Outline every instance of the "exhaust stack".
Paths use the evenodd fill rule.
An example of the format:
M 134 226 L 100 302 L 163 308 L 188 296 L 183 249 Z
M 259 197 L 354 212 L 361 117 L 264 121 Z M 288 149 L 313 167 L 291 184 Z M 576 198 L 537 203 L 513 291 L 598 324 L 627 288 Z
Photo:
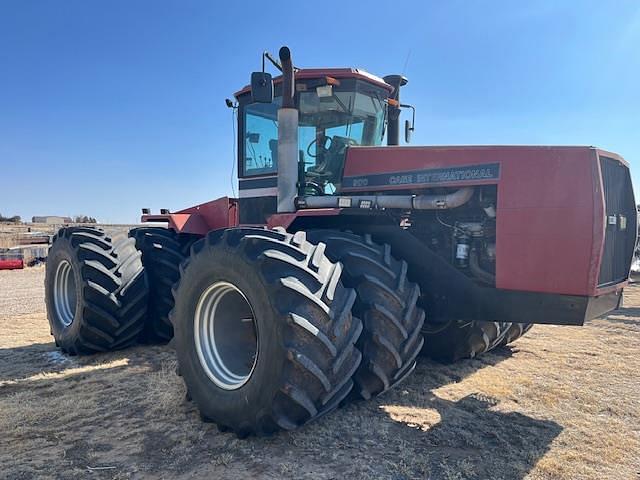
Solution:
M 408 83 L 407 78 L 401 75 L 388 75 L 382 78 L 388 84 L 395 88 L 391 98 L 395 100 L 395 104 L 389 103 L 388 108 L 387 144 L 388 145 L 399 145 L 400 129 L 400 88 Z
M 298 171 L 298 127 L 299 111 L 295 108 L 294 97 L 295 76 L 290 49 L 284 45 L 279 51 L 280 62 L 282 67 L 283 85 L 282 106 L 278 111 L 278 182 L 277 213 L 291 213 L 296 211 L 295 200 L 297 195 Z

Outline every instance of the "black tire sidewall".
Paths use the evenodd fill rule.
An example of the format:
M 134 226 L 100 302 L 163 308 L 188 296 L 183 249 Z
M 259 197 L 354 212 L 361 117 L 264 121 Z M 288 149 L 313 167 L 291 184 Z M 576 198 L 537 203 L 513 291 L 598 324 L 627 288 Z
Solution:
M 256 265 L 236 250 L 219 244 L 213 247 L 207 245 L 192 261 L 182 278 L 172 317 L 175 335 L 174 340 L 181 372 L 190 390 L 190 394 L 204 416 L 231 424 L 238 424 L 249 417 L 258 417 L 263 412 L 268 412 L 279 387 L 287 354 L 283 338 L 284 316 L 277 311 L 269 294 L 269 290 L 257 273 Z M 235 390 L 225 390 L 217 386 L 207 375 L 202 367 L 196 350 L 193 325 L 196 307 L 201 295 L 209 286 L 219 281 L 226 281 L 236 286 L 245 295 L 254 312 L 258 339 L 258 353 L 255 367 L 247 383 Z
M 144 329 L 139 338 L 139 342 L 146 343 L 169 342 L 173 337 L 173 328 L 168 317 L 169 313 L 174 306 L 174 301 L 170 286 L 166 283 L 166 279 L 175 282 L 180 279 L 179 266 L 189 255 L 190 246 L 197 239 L 194 235 L 180 234 L 170 229 L 162 227 L 139 227 L 129 231 L 129 237 L 135 239 L 136 247 L 142 254 L 142 260 L 150 287 L 148 309 L 148 313 Z M 167 242 L 180 244 L 179 249 L 173 245 L 165 246 Z M 155 244 L 159 244 L 160 248 L 156 248 Z
M 78 251 L 72 244 L 69 238 L 58 238 L 51 248 L 47 258 L 45 280 L 45 297 L 49 320 L 52 333 L 61 348 L 67 348 L 72 347 L 79 333 L 83 319 L 82 308 L 84 282 L 82 275 L 82 263 L 78 257 Z M 76 302 L 74 318 L 71 324 L 67 326 L 64 325 L 58 316 L 55 306 L 55 279 L 58 266 L 65 260 L 70 263 L 75 282 L 76 294 Z

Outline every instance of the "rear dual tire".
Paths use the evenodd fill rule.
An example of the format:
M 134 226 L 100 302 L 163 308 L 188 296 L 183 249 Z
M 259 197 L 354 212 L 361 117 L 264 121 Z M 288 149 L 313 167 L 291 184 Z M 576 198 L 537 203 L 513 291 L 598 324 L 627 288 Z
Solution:
M 533 324 L 512 323 L 508 329 L 502 340 L 498 346 L 505 346 L 513 342 L 522 336 L 530 330 L 533 326 Z
M 463 359 L 473 358 L 513 342 L 530 330 L 533 325 L 529 324 L 502 322 L 458 321 L 452 321 L 441 324 L 425 324 L 423 332 L 427 341 L 421 354 L 435 360 L 447 363 L 451 363 Z
M 179 266 L 189 255 L 190 248 L 199 237 L 194 235 L 179 233 L 167 228 L 159 227 L 140 227 L 131 230 L 128 235 L 135 240 L 136 247 L 142 254 L 142 260 L 149 284 L 149 297 L 147 318 L 139 340 L 144 343 L 162 343 L 170 341 L 173 336 L 173 328 L 169 319 L 169 313 L 174 306 L 172 291 L 173 285 L 177 283 L 180 277 Z
M 135 343 L 144 326 L 147 304 L 147 284 L 139 253 L 136 249 L 134 240 L 123 237 L 113 239 L 100 229 L 87 227 L 71 227 L 60 229 L 54 238 L 46 263 L 45 278 L 45 298 L 48 319 L 56 344 L 66 353 L 73 355 L 109 351 L 127 347 Z

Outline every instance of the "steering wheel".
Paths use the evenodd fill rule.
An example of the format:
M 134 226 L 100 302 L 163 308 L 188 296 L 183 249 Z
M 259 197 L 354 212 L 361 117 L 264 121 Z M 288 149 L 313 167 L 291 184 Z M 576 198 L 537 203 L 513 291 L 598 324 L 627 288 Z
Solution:
M 322 186 L 317 183 L 308 181 L 306 181 L 304 187 L 305 191 L 310 190 L 314 191 L 313 195 L 323 195 L 325 194 L 324 189 Z
M 315 139 L 311 141 L 307 147 L 306 151 L 307 155 L 311 158 L 316 158 L 317 154 L 315 155 L 311 154 L 311 147 L 318 142 L 318 137 L 315 138 Z M 332 137 L 324 136 L 323 134 L 324 144 L 319 148 L 321 148 L 326 151 L 328 149 L 326 145 L 327 141 L 333 142 Z

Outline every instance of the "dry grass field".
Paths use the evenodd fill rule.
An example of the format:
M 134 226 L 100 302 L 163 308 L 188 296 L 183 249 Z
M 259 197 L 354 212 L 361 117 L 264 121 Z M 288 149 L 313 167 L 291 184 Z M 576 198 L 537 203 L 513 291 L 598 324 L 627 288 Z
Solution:
M 49 334 L 43 300 L 43 267 L 0 274 L 0 477 L 11 479 L 105 479 L 286 478 L 491 479 L 638 479 L 640 470 L 640 286 L 629 287 L 625 307 L 608 318 L 590 322 L 585 328 L 538 326 L 512 346 L 450 367 L 423 360 L 405 384 L 374 401 L 351 404 L 296 432 L 279 434 L 270 438 L 239 440 L 232 434 L 219 432 L 215 425 L 202 423 L 193 405 L 185 400 L 182 380 L 175 375 L 174 355 L 169 347 L 142 346 L 115 353 L 82 358 L 64 356 L 55 349 Z

